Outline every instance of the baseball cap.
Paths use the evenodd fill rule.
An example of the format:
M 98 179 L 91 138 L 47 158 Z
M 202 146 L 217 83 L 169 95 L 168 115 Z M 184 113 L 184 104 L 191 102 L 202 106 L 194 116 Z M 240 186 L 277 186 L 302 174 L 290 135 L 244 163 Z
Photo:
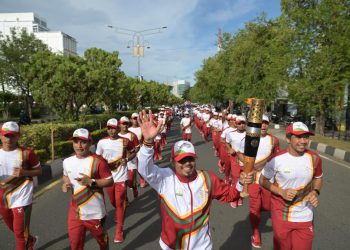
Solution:
M 73 137 L 72 135 L 71 139 L 78 138 L 84 140 L 92 140 L 91 136 L 88 130 L 84 128 L 80 128 L 78 129 L 73 132 Z
M 246 118 L 243 116 L 237 116 L 236 118 L 236 122 L 246 122 Z
M 263 121 L 269 122 L 269 120 L 268 116 L 264 114 L 262 118 L 262 122 Z
M 307 134 L 310 135 L 314 135 L 314 133 L 310 132 L 308 128 L 304 123 L 300 122 L 295 122 L 293 123 L 288 125 L 286 129 L 286 134 L 301 135 Z
M 173 159 L 177 162 L 184 158 L 188 156 L 191 156 L 195 158 L 197 157 L 194 147 L 192 143 L 187 141 L 182 140 L 177 142 L 176 142 L 172 148 L 172 150 L 171 154 Z
M 216 116 L 218 115 L 218 112 L 213 112 L 213 115 Z
M 228 114 L 227 116 L 227 120 L 235 120 L 235 119 L 232 114 Z
M 118 123 L 117 119 L 113 118 L 109 119 L 107 122 L 107 126 L 115 128 L 118 128 Z
M 120 118 L 119 122 L 121 123 L 126 122 L 130 122 L 129 118 L 125 116 L 124 116 Z
M 19 127 L 17 123 L 12 121 L 8 121 L 10 122 L 6 122 L 2 125 L 1 132 L 2 135 L 12 134 L 16 135 L 19 134 Z
M 137 118 L 139 116 L 138 113 L 132 113 L 131 118 L 135 118 L 136 117 Z

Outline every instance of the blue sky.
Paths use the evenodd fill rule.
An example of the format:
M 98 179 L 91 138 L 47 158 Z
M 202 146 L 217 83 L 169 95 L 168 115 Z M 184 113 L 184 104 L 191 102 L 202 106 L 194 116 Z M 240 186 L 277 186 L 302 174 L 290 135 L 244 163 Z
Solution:
M 121 34 L 107 27 L 107 25 L 134 30 L 141 30 L 166 26 L 162 33 L 155 34 L 145 37 L 151 48 L 145 51 L 145 55 L 141 60 L 141 73 L 146 80 L 155 80 L 161 82 L 183 79 L 195 83 L 194 73 L 200 69 L 204 59 L 216 53 L 216 35 L 219 28 L 224 32 L 234 33 L 243 28 L 245 23 L 254 19 L 264 11 L 270 19 L 280 15 L 280 0 L 274 0 L 93 0 L 0 0 L 0 12 L 34 12 L 46 19 L 49 29 L 57 31 L 62 31 L 74 37 L 78 42 L 78 52 L 81 56 L 87 48 L 96 47 L 109 51 L 119 50 L 121 60 L 123 61 L 122 70 L 129 76 L 137 76 L 137 59 L 132 56 L 131 50 L 126 47 L 133 36 Z

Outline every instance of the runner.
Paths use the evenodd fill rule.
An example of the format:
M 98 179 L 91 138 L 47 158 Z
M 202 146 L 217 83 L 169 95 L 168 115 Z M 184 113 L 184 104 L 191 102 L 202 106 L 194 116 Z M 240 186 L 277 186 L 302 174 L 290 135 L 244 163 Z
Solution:
M 0 213 L 3 220 L 9 229 L 13 232 L 16 239 L 16 250 L 34 249 L 38 242 L 38 236 L 32 236 L 30 233 L 30 223 L 32 206 L 33 188 L 34 190 L 33 177 L 41 175 L 41 166 L 34 151 L 18 146 L 18 141 L 20 137 L 20 129 L 17 123 L 12 121 L 4 123 L 1 128 L 1 138 L 2 146 L 0 149 L 0 195 L 1 199 L 0 204 Z
M 140 173 L 147 180 L 151 187 L 155 189 L 159 195 L 161 203 L 162 230 L 160 240 L 160 245 L 162 249 L 212 249 L 212 240 L 209 225 L 209 217 L 212 199 L 216 199 L 222 202 L 229 202 L 239 198 L 239 193 L 243 188 L 242 183 L 251 183 L 253 179 L 253 172 L 247 175 L 242 171 L 239 182 L 234 187 L 224 183 L 221 179 L 211 172 L 197 170 L 195 160 L 196 156 L 194 147 L 189 141 L 180 141 L 175 144 L 172 149 L 172 168 L 160 168 L 152 162 L 154 139 L 160 129 L 160 125 L 154 127 L 151 111 L 148 116 L 144 110 L 139 116 L 139 122 L 144 138 L 144 143 L 140 151 L 140 162 L 139 169 Z
M 96 240 L 99 245 L 100 250 L 104 250 L 108 249 L 108 235 L 106 230 L 104 230 L 103 225 L 105 220 L 106 212 L 104 197 L 102 188 L 114 185 L 112 175 L 105 160 L 95 155 L 91 154 L 90 149 L 92 142 L 90 133 L 85 128 L 81 128 L 74 131 L 72 139 L 73 143 L 74 155 L 68 158 L 63 161 L 63 177 L 62 192 L 66 193 L 72 190 L 72 199 L 70 203 L 68 218 L 68 231 L 71 249 L 76 250 L 84 249 L 86 230 L 89 230 L 92 235 Z
M 131 118 L 131 127 L 128 128 L 128 130 L 135 134 L 137 136 L 137 140 L 138 138 L 140 144 L 137 150 L 139 150 L 139 148 L 141 145 L 143 140 L 142 135 L 141 128 L 140 128 L 137 120 L 138 116 L 138 113 L 132 113 Z M 144 180 L 142 176 L 138 174 L 138 175 L 140 179 L 140 187 L 143 188 L 148 184 L 144 181 Z M 136 156 L 136 166 L 138 166 L 138 159 Z M 139 155 L 138 151 L 137 153 L 137 157 Z
M 260 143 L 259 144 L 258 150 L 255 161 L 254 169 L 255 175 L 255 179 L 253 184 L 249 185 L 248 190 L 249 194 L 250 218 L 250 222 L 253 232 L 251 245 L 256 248 L 261 248 L 262 246 L 261 234 L 260 233 L 259 226 L 261 218 L 261 211 L 270 211 L 271 193 L 259 185 L 259 178 L 262 170 L 266 164 L 269 159 L 276 155 L 279 151 L 279 140 L 275 136 L 268 134 L 269 118 L 265 115 L 263 115 L 262 122 Z M 237 154 L 240 161 L 243 162 L 244 160 L 244 150 L 245 140 L 242 140 L 240 148 Z
M 313 135 L 305 124 L 301 122 L 296 122 L 286 127 L 286 140 L 289 145 L 287 149 L 280 152 L 268 162 L 263 170 L 259 180 L 261 185 L 272 193 L 271 200 L 271 209 L 272 223 L 274 234 L 274 250 L 280 250 L 289 249 L 308 250 L 312 250 L 312 242 L 314 237 L 313 214 L 313 208 L 317 206 L 323 180 L 322 161 L 319 155 L 307 148 L 309 141 L 309 136 Z
M 228 153 L 230 157 L 231 172 L 232 178 L 232 183 L 234 186 L 239 177 L 240 173 L 243 168 L 243 162 L 239 161 L 237 157 L 237 152 L 239 151 L 240 145 L 243 140 L 245 136 L 245 132 L 246 118 L 243 116 L 237 116 L 235 121 L 236 125 L 236 130 L 232 131 L 226 135 L 226 140 L 228 147 Z M 240 198 L 239 200 L 231 203 L 230 204 L 232 208 L 236 208 L 238 204 L 239 207 L 243 204 L 243 200 Z
M 119 131 L 118 136 L 128 139 L 132 144 L 134 149 L 130 149 L 128 153 L 127 167 L 128 169 L 128 179 L 127 183 L 129 188 L 133 189 L 133 193 L 134 199 L 138 197 L 137 180 L 136 182 L 137 170 L 137 160 L 136 155 L 140 148 L 140 143 L 136 135 L 130 131 L 129 130 L 129 126 L 130 120 L 125 116 L 124 116 L 120 118 L 119 123 L 120 133 Z M 127 196 L 126 199 L 128 201 Z
M 192 136 L 192 132 L 193 122 L 188 111 L 187 111 L 185 112 L 184 113 L 185 117 L 181 119 L 180 123 L 180 127 L 182 132 L 182 136 L 183 140 L 190 141 L 191 141 Z

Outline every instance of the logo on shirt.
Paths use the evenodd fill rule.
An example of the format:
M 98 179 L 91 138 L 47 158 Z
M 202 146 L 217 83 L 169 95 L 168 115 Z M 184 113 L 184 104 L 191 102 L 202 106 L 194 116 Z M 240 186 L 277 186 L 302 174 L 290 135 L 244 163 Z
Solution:
M 204 198 L 208 196 L 208 189 L 207 189 L 203 187 L 200 191 L 200 195 L 203 199 Z
M 291 169 L 288 168 L 284 168 L 283 171 L 284 174 L 290 174 L 292 172 Z
M 183 190 L 181 189 L 177 189 L 175 193 L 176 196 L 183 196 Z

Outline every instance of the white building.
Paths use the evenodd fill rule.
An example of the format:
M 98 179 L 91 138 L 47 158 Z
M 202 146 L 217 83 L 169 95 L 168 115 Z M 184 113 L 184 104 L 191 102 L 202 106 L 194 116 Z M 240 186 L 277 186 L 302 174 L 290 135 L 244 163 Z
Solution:
M 72 37 L 60 31 L 50 31 L 48 27 L 45 19 L 32 12 L 26 13 L 0 13 L 0 31 L 3 36 L 11 35 L 11 29 L 14 28 L 20 32 L 23 29 L 27 31 L 27 33 L 34 33 L 35 37 L 41 40 L 45 44 L 47 45 L 52 52 L 60 54 L 70 54 L 77 55 L 77 41 Z
M 166 84 L 172 87 L 171 92 L 173 94 L 178 97 L 182 98 L 183 95 L 186 90 L 190 88 L 190 82 L 189 82 L 185 80 L 178 80 L 171 83 L 168 83 Z

